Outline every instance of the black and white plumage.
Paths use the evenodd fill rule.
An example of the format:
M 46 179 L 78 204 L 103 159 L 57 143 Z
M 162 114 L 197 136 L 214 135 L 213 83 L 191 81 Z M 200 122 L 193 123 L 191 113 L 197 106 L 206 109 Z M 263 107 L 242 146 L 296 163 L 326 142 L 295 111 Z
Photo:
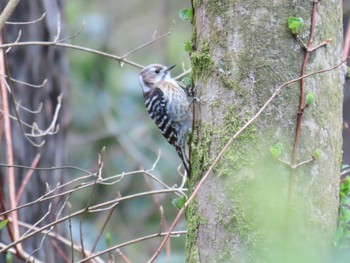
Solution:
M 151 118 L 153 119 L 160 130 L 169 143 L 174 146 L 178 154 L 182 161 L 188 176 L 190 175 L 189 166 L 189 161 L 185 151 L 186 147 L 186 139 L 192 124 L 192 115 L 186 93 L 178 84 L 175 80 L 171 78 L 170 71 L 175 65 L 167 67 L 159 64 L 153 64 L 148 66 L 140 73 L 139 80 L 141 86 L 143 90 L 146 108 Z

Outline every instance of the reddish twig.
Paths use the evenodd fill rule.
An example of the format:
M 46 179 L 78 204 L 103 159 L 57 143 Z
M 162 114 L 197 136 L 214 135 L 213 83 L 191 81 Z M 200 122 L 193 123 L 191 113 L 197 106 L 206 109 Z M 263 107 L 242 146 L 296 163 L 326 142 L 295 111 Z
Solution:
M 2 211 L 6 211 L 5 199 L 4 196 L 3 189 L 4 188 L 0 187 L 0 206 L 2 210 Z M 15 241 L 12 229 L 11 230 L 10 224 L 6 224 L 6 226 L 10 240 L 14 242 Z M 3 218 L 0 219 L 1 220 L 7 220 L 11 221 L 11 220 L 6 213 L 5 215 L 4 213 Z
M 292 156 L 291 167 L 296 167 L 301 166 L 298 163 L 298 154 L 299 146 L 303 115 L 304 111 L 307 106 L 305 104 L 305 78 L 300 79 L 300 94 L 299 107 L 297 116 L 297 120 L 295 136 Z M 319 1 L 315 0 L 313 2 L 311 18 L 310 34 L 306 48 L 304 46 L 305 53 L 303 62 L 301 70 L 301 76 L 305 75 L 307 65 L 309 61 L 311 53 L 315 51 L 316 49 L 326 45 L 331 41 L 331 39 L 325 40 L 320 44 L 313 47 L 312 46 L 313 41 L 315 37 L 315 28 L 317 8 Z M 291 209 L 290 210 L 293 197 L 295 185 L 295 181 L 296 173 L 294 169 L 291 172 L 289 179 L 289 184 L 287 200 L 286 219 L 286 231 L 289 224 Z M 305 162 L 300 162 L 303 164 L 309 162 L 309 159 Z M 285 237 L 289 236 L 286 233 Z
M 113 207 L 113 208 L 109 210 L 108 214 L 103 224 L 95 241 L 92 247 L 91 252 L 91 253 L 95 253 L 94 252 L 97 246 L 98 242 L 100 239 L 113 213 L 115 209 L 115 207 Z M 118 192 L 118 197 L 121 197 L 119 193 Z
M 71 262 L 67 255 L 66 251 L 63 250 L 59 245 L 56 240 L 52 240 L 52 242 L 51 243 L 54 248 L 55 249 L 57 250 L 59 255 L 63 258 L 60 258 L 64 260 L 64 262 L 68 263 Z
M 80 239 L 81 253 L 83 258 L 87 257 L 86 256 L 85 248 L 84 244 L 83 231 L 82 227 L 83 225 L 83 219 L 82 215 L 80 215 L 79 220 L 79 235 Z
M 16 206 L 17 206 L 25 188 L 34 171 L 33 167 L 35 169 L 40 159 L 41 155 L 40 153 L 37 153 L 32 163 L 31 168 L 33 169 L 28 170 L 26 174 L 26 175 L 22 181 L 21 185 L 18 191 L 16 198 Z
M 346 31 L 344 43 L 343 58 L 346 59 L 344 58 L 348 57 L 350 46 L 350 19 L 347 26 L 347 31 Z
M 116 251 L 118 254 L 122 259 L 125 263 L 132 263 L 125 255 L 120 249 L 117 249 Z
M 8 113 L 3 116 L 4 120 L 5 136 L 5 140 L 7 159 L 7 163 L 10 165 L 14 165 L 13 149 L 12 142 L 11 125 L 9 116 L 10 112 L 8 101 L 8 97 L 5 79 L 1 77 L 0 82 L 2 98 L 2 104 L 4 112 Z M 10 208 L 13 209 L 16 207 L 16 195 L 15 178 L 14 167 L 8 169 L 8 189 L 10 205 Z M 17 211 L 12 211 L 10 216 L 13 220 L 13 235 L 15 241 L 20 237 L 20 233 L 18 225 L 18 215 Z M 5 63 L 4 52 L 2 49 L 0 52 L 0 74 L 5 75 Z M 17 244 L 19 245 L 15 247 L 18 253 L 21 249 L 21 244 Z M 2 42 L 2 36 L 0 39 L 0 45 Z
M 304 78 L 300 80 L 300 94 L 299 107 L 297 119 L 297 123 L 294 143 L 293 148 L 292 161 L 292 165 L 295 165 L 297 161 L 298 154 L 299 142 L 301 131 L 302 120 L 303 114 L 305 107 L 304 95 L 305 93 L 305 78 Z M 308 43 L 305 49 L 305 53 L 303 62 L 301 70 L 301 76 L 305 75 L 306 69 L 307 64 L 309 60 L 311 52 L 309 49 L 311 46 L 314 38 L 315 32 L 314 27 L 315 29 L 315 19 L 318 1 L 314 1 L 313 4 L 311 20 L 310 31 L 310 35 L 308 41 Z
M 167 232 L 169 227 L 165 217 L 164 215 L 164 211 L 159 199 L 158 196 L 154 195 L 155 196 L 152 196 L 153 201 L 159 212 L 161 224 L 163 227 L 164 232 Z M 166 262 L 169 262 L 170 258 L 171 251 L 171 247 L 170 240 L 166 243 Z M 147 175 L 145 174 L 143 174 L 144 180 L 145 180 L 148 187 L 150 191 L 154 190 L 154 188 L 151 183 Z

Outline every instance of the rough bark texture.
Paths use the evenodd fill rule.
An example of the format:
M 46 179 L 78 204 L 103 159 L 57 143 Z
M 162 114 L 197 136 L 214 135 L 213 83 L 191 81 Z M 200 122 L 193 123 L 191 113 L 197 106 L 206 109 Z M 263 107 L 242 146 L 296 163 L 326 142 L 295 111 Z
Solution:
M 308 160 L 316 149 L 323 151 L 320 158 L 295 170 L 271 157 L 269 147 L 279 143 L 283 144 L 282 159 L 290 163 L 292 154 L 300 95 L 299 82 L 284 89 L 260 117 L 236 141 L 227 152 L 200 192 L 197 200 L 187 211 L 188 226 L 187 253 L 187 262 L 328 262 L 330 255 L 330 246 L 336 225 L 338 202 L 339 172 L 341 161 L 342 102 L 343 68 L 306 79 L 306 92 L 315 92 L 315 101 L 304 113 L 299 147 L 298 162 Z M 265 1 L 246 0 L 236 1 L 194 0 L 193 49 L 191 56 L 193 67 L 193 77 L 201 102 L 194 113 L 196 119 L 191 152 L 191 166 L 194 183 L 208 167 L 218 152 L 228 140 L 248 119 L 252 117 L 271 95 L 277 86 L 300 75 L 304 52 L 287 28 L 288 16 L 302 17 L 306 23 L 301 35 L 307 41 L 310 23 L 312 2 L 283 0 Z M 341 0 L 329 1 L 320 1 L 316 17 L 316 32 L 315 45 L 331 37 L 332 43 L 312 53 L 306 72 L 329 68 L 340 62 L 342 57 L 342 23 Z M 296 177 L 290 206 L 287 201 L 292 172 Z
M 13 82 L 11 86 L 17 100 L 28 109 L 37 110 L 42 101 L 44 107 L 39 114 L 32 114 L 19 109 L 19 115 L 23 121 L 30 124 L 35 123 L 43 130 L 50 126 L 57 104 L 57 97 L 63 93 L 63 105 L 59 115 L 58 122 L 60 129 L 58 134 L 34 140 L 39 144 L 44 138 L 46 142 L 43 147 L 35 147 L 26 140 L 16 120 L 11 122 L 14 153 L 14 164 L 30 166 L 37 154 L 41 154 L 40 160 L 37 167 L 47 167 L 62 166 L 64 162 L 65 151 L 64 146 L 67 121 L 65 109 L 65 104 L 68 88 L 67 80 L 68 64 L 65 50 L 49 47 L 30 46 L 13 48 L 7 53 L 7 61 L 11 77 L 32 84 L 40 84 L 47 78 L 47 84 L 39 89 Z M 10 43 L 15 41 L 18 35 L 18 31 L 22 29 L 22 36 L 20 41 L 52 41 L 57 33 L 57 23 L 58 15 L 62 10 L 62 4 L 60 0 L 42 0 L 38 1 L 21 1 L 11 16 L 9 20 L 13 22 L 23 22 L 36 20 L 45 12 L 46 16 L 42 21 L 28 25 L 5 25 L 5 42 Z M 33 201 L 44 194 L 46 190 L 46 183 L 53 187 L 63 180 L 63 174 L 62 170 L 46 172 L 35 171 L 27 184 L 19 205 Z M 61 246 L 50 238 L 46 238 L 41 247 L 42 235 L 38 235 L 26 241 L 23 245 L 24 250 L 30 254 L 34 249 L 40 249 L 32 255 L 44 262 L 64 262 L 57 248 Z M 19 220 L 29 224 L 35 223 L 47 213 L 49 202 L 44 202 L 19 210 Z M 41 226 L 53 221 L 60 208 L 60 202 L 52 202 L 51 212 L 41 224 Z M 28 170 L 24 169 L 15 169 L 16 190 L 18 190 Z M 6 186 L 8 171 L 5 167 L 0 172 L 1 186 L 6 197 L 8 193 Z M 2 140 L 1 145 L 1 163 L 7 163 L 6 150 Z M 51 230 L 60 234 L 65 234 L 61 226 Z M 65 35 L 64 24 L 61 20 L 61 38 Z M 6 231 L 4 230 L 1 237 L 4 242 L 9 242 L 5 235 Z M 11 113 L 14 117 L 13 102 L 10 96 Z M 30 133 L 31 129 L 26 127 L 25 132 Z M 4 7 L 5 3 L 1 3 L 1 11 Z M 23 228 L 21 234 L 28 230 Z M 4 262 L 3 254 L 0 261 Z

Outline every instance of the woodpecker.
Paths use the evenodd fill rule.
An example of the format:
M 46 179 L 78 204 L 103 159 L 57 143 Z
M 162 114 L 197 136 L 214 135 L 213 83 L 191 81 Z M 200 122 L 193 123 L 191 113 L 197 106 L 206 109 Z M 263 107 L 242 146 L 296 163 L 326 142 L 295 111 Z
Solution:
M 142 70 L 139 76 L 139 81 L 142 88 L 145 102 L 145 105 L 150 116 L 153 119 L 163 135 L 170 144 L 174 146 L 178 154 L 181 159 L 188 176 L 190 175 L 189 166 L 189 161 L 185 151 L 186 145 L 186 139 L 192 124 L 192 115 L 186 92 L 182 89 L 176 81 L 171 77 L 170 70 L 177 65 L 166 66 L 159 64 L 151 64 Z

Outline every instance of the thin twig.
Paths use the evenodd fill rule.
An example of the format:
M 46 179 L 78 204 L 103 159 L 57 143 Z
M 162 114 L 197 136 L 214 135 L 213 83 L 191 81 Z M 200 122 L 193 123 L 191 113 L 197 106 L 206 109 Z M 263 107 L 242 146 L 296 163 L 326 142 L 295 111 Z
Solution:
M 100 51 L 91 48 L 83 47 L 78 45 L 74 45 L 66 43 L 61 43 L 59 39 L 57 42 L 41 41 L 35 41 L 21 42 L 5 44 L 0 45 L 0 49 L 5 49 L 9 47 L 14 47 L 35 46 L 53 46 L 66 48 L 78 50 L 102 56 L 119 61 L 120 63 L 122 62 L 126 64 L 128 64 L 137 68 L 142 69 L 145 67 L 137 63 L 127 59 L 123 59 L 123 58 L 119 56 L 113 55 L 112 54 Z
M 11 212 L 15 210 L 18 210 L 31 205 L 58 197 L 63 196 L 91 186 L 95 183 L 95 179 L 91 182 L 81 184 L 73 189 L 62 192 L 54 195 L 48 196 L 52 193 L 73 183 L 74 182 L 88 178 L 96 175 L 86 171 L 89 175 L 75 179 L 65 184 L 60 185 L 52 190 L 47 191 L 44 195 L 33 201 L 22 205 L 12 209 L 0 213 L 0 216 Z M 113 183 L 105 183 L 107 181 L 113 180 L 116 178 L 121 178 L 127 176 L 135 175 L 144 173 L 148 175 L 157 182 L 164 186 L 170 190 L 176 190 L 175 194 L 181 197 L 184 195 L 183 191 L 187 191 L 187 189 L 170 187 L 165 184 L 158 179 L 149 172 L 151 170 L 138 170 L 140 171 L 135 171 L 112 176 L 103 179 L 98 183 L 103 184 L 112 184 Z M 68 167 L 46 168 L 38 168 L 33 170 L 52 170 L 66 168 L 78 168 L 73 166 L 74 167 Z M 120 179 L 116 179 L 113 184 L 120 181 Z M 22 167 L 24 166 L 19 166 Z
M 80 244 L 82 257 L 85 258 L 86 256 L 86 254 L 84 244 L 83 231 L 82 227 L 83 223 L 83 219 L 82 215 L 80 215 L 79 220 L 79 228 Z M 73 260 L 72 262 L 74 262 Z
M 5 24 L 6 23 L 18 4 L 19 4 L 20 0 L 9 0 L 6 6 L 0 15 L 0 32 L 1 32 Z
M 150 196 L 156 194 L 172 193 L 177 191 L 177 189 L 164 189 L 162 190 L 158 190 L 138 193 L 131 195 L 114 199 L 115 200 L 110 200 L 90 207 L 87 209 L 85 208 L 58 219 L 42 227 L 37 230 L 32 232 L 25 236 L 17 239 L 15 241 L 8 245 L 4 248 L 0 250 L 0 254 L 4 252 L 8 249 L 17 245 L 21 243 L 25 240 L 43 231 L 68 220 L 71 218 L 75 217 L 87 212 L 93 211 L 97 209 L 100 209 L 106 206 L 124 201 L 133 199 L 141 197 Z
M 21 185 L 18 191 L 16 198 L 16 206 L 17 206 L 25 188 L 34 171 L 35 170 L 32 169 L 28 170 L 24 178 L 21 183 Z M 40 159 L 41 155 L 40 153 L 37 153 L 32 163 L 31 167 L 34 168 L 36 167 Z
M 297 117 L 295 135 L 292 154 L 291 166 L 293 167 L 297 166 L 298 160 L 299 143 L 301 134 L 303 115 L 306 107 L 305 102 L 305 77 L 300 80 L 300 95 L 298 112 Z M 316 23 L 317 7 L 319 2 L 318 0 L 314 0 L 312 6 L 311 16 L 310 35 L 308 41 L 307 48 L 305 49 L 305 53 L 300 75 L 303 76 L 306 72 L 306 68 L 310 58 L 311 52 L 315 51 L 319 47 L 327 45 L 331 40 L 327 40 L 313 48 L 312 47 L 313 42 L 315 38 L 315 27 Z M 296 174 L 295 170 L 292 170 L 289 177 L 289 182 L 287 199 L 286 220 L 285 228 L 286 234 L 284 235 L 286 241 L 288 236 L 288 228 L 290 220 L 291 214 L 291 209 L 295 186 Z
M 29 113 L 36 114 L 40 113 L 41 112 L 43 107 L 43 103 L 41 101 L 37 110 L 31 110 L 20 104 L 20 102 L 15 102 L 17 107 Z
M 114 211 L 114 207 L 111 209 L 110 209 L 107 215 L 106 219 L 105 219 L 103 224 L 96 239 L 95 240 L 91 250 L 91 253 L 95 253 L 94 252 L 97 246 L 98 242 L 100 239 L 109 221 Z M 120 197 L 121 197 L 119 193 L 118 195 Z
M 162 231 L 162 227 L 164 232 L 168 231 L 169 226 L 164 215 L 164 210 L 158 197 L 159 196 L 153 195 L 152 197 L 153 203 L 154 201 L 155 206 L 158 210 L 160 218 L 160 222 L 161 229 Z M 171 248 L 170 242 L 167 242 L 166 247 L 166 261 L 168 262 L 170 260 Z M 149 190 L 154 190 L 154 188 L 151 183 L 148 177 L 144 174 L 143 175 L 144 179 L 147 185 Z
M 13 165 L 14 163 L 13 146 L 11 124 L 9 116 L 5 114 L 4 119 L 5 138 L 6 154 L 7 161 L 9 165 Z M 13 210 L 16 206 L 16 191 L 15 174 L 13 168 L 9 168 L 8 173 L 7 180 L 9 197 L 10 207 Z M 1 78 L 0 82 L 2 98 L 2 105 L 4 112 L 10 113 L 10 111 L 8 98 L 6 86 L 4 78 Z M 20 237 L 20 233 L 18 225 L 18 215 L 17 211 L 13 211 L 10 215 L 11 218 L 13 218 L 13 235 L 15 241 Z M 5 65 L 4 52 L 2 49 L 0 52 L 0 74 L 5 74 Z M 22 247 L 20 243 L 16 248 L 19 256 Z M 0 39 L 0 45 L 2 42 L 2 36 Z M 0 20 L 0 31 L 1 29 L 1 18 Z
M 83 31 L 84 31 L 86 23 L 85 25 L 85 21 L 83 21 L 81 28 L 76 32 L 73 34 L 69 36 L 58 40 L 58 42 L 64 42 L 77 36 Z
M 125 263 L 132 263 L 125 255 L 120 249 L 117 249 L 116 251 L 118 254 L 122 259 Z
M 192 69 L 190 68 L 184 71 L 180 74 L 173 78 L 176 80 L 177 80 L 190 73 Z
M 71 212 L 71 206 L 69 202 L 68 207 L 68 215 L 69 215 L 68 219 L 69 235 L 70 241 L 71 247 L 70 245 L 71 251 L 71 261 L 74 262 L 74 247 L 73 245 L 74 243 L 72 231 Z
M 122 243 L 118 245 L 114 246 L 102 251 L 88 257 L 77 262 L 78 263 L 86 262 L 98 256 L 100 256 L 116 249 L 120 248 L 133 244 L 146 240 L 151 239 L 157 237 L 165 236 L 167 235 L 172 236 L 176 236 L 183 235 L 187 233 L 187 231 L 172 231 L 174 232 L 170 232 L 158 233 L 142 237 L 132 240 Z
M 22 30 L 19 30 L 18 33 L 18 35 L 15 41 L 13 42 L 15 43 L 19 42 L 21 38 L 22 34 Z M 6 49 L 5 53 L 7 53 L 11 50 L 11 46 L 10 48 Z
M 41 137 L 48 135 L 53 135 L 57 133 L 59 129 L 59 125 L 57 124 L 58 116 L 59 113 L 61 108 L 62 98 L 62 94 L 57 97 L 57 103 L 53 118 L 49 126 L 46 130 L 43 130 L 39 129 L 35 122 L 34 124 L 33 122 L 33 128 L 31 133 L 25 133 L 26 137 L 32 137 L 36 138 Z
M 315 157 L 311 157 L 311 158 L 296 164 L 294 164 L 294 165 L 289 162 L 286 161 L 282 159 L 278 159 L 278 161 L 286 165 L 292 169 L 295 169 L 301 166 L 314 161 L 317 159 Z
M 27 25 L 36 23 L 44 19 L 46 15 L 46 12 L 44 12 L 41 16 L 41 17 L 35 20 L 24 22 L 14 22 L 6 21 L 6 24 L 15 25 Z
M 9 78 L 11 79 L 11 81 L 21 84 L 25 85 L 29 87 L 35 88 L 39 88 L 38 89 L 43 87 L 47 84 L 48 80 L 46 79 L 45 78 L 41 84 L 34 85 L 36 84 L 34 84 L 28 83 L 23 81 L 17 80 L 13 78 Z
M 33 263 L 41 263 L 43 262 L 36 258 L 35 258 L 31 255 L 27 253 L 24 251 L 22 251 L 22 255 L 24 260 L 26 260 L 26 262 Z M 6 252 L 8 252 L 12 254 L 17 256 L 17 253 L 15 249 L 10 249 Z M 0 242 L 0 248 L 6 246 L 6 244 Z
M 172 31 L 168 32 L 160 36 L 155 38 L 155 36 L 153 36 L 153 38 L 149 41 L 130 51 L 122 56 L 120 57 L 123 59 L 124 59 L 132 54 L 149 45 L 170 35 L 171 35 Z
M 67 246 L 71 246 L 73 245 L 74 250 L 78 252 L 81 252 L 81 247 L 73 243 L 72 245 L 71 241 L 60 235 L 56 233 L 51 233 L 50 231 L 46 230 L 45 230 L 40 233 L 46 235 L 47 235 L 54 240 L 58 241 L 63 244 Z M 36 227 L 33 227 L 32 225 L 19 221 L 19 225 L 22 227 L 27 228 L 32 228 L 33 230 L 37 230 L 40 228 Z M 104 263 L 101 258 L 96 258 L 94 259 L 100 263 Z M 85 251 L 87 255 L 92 255 L 92 253 L 90 251 L 86 250 Z M 13 220 L 9 219 L 11 223 L 11 221 Z

